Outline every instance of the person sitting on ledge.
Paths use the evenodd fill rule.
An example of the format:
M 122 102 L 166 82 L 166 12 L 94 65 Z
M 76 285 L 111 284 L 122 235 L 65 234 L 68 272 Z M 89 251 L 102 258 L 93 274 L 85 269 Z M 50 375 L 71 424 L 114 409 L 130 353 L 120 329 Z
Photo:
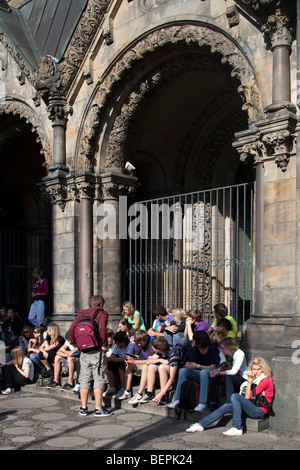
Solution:
M 253 360 L 250 364 L 247 373 L 248 380 L 241 385 L 240 394 L 235 393 L 231 395 L 231 403 L 226 403 L 198 422 L 189 427 L 186 432 L 191 433 L 199 431 L 199 433 L 226 414 L 233 413 L 232 427 L 223 433 L 224 436 L 235 437 L 243 435 L 242 414 L 253 419 L 262 419 L 268 414 L 274 397 L 274 385 L 272 379 L 270 378 L 271 370 L 265 359 L 258 357 Z M 253 390 L 253 385 L 255 385 L 255 393 L 256 397 L 262 397 L 262 400 L 251 401 L 254 395 Z

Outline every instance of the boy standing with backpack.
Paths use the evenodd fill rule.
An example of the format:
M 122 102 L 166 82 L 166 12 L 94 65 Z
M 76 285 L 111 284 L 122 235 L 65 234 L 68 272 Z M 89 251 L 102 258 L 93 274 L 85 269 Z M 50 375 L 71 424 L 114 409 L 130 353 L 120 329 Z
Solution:
M 94 416 L 99 417 L 105 417 L 113 414 L 102 407 L 102 396 L 103 390 L 107 381 L 106 366 L 106 358 L 105 354 L 107 343 L 107 333 L 108 313 L 103 309 L 105 301 L 101 295 L 96 295 L 91 297 L 91 308 L 82 310 L 80 312 L 70 327 L 69 332 L 70 342 L 77 345 L 80 352 L 80 389 L 81 407 L 79 413 L 82 416 L 87 416 L 88 412 L 87 404 L 89 392 L 93 380 L 94 381 L 95 409 Z

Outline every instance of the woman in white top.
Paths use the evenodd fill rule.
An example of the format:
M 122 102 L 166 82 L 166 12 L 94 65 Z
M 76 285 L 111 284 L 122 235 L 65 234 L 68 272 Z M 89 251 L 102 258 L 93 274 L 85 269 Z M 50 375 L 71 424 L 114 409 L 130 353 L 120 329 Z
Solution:
M 232 365 L 230 360 L 230 362 L 222 363 L 218 369 L 211 371 L 210 376 L 213 378 L 219 376 L 224 378 L 225 387 L 226 395 L 226 401 L 230 404 L 230 398 L 233 393 L 239 390 L 241 385 L 247 378 L 247 363 L 245 354 L 238 346 L 236 342 L 233 338 L 227 337 L 222 340 L 219 346 L 223 354 L 226 356 L 232 357 Z
M 10 394 L 24 386 L 33 382 L 34 376 L 34 367 L 33 363 L 26 355 L 23 349 L 19 346 L 11 351 L 12 358 L 13 360 L 5 365 L 2 370 L 3 376 L 3 384 L 2 382 L 3 390 L 0 392 L 3 394 Z

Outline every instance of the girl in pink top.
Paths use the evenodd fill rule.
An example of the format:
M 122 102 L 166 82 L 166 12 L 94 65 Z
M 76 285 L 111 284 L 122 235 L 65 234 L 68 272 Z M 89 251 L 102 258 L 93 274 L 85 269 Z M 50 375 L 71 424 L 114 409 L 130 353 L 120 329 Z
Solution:
M 32 276 L 36 281 L 34 285 L 33 291 L 31 294 L 33 302 L 30 309 L 28 319 L 34 326 L 38 326 L 42 325 L 44 321 L 45 309 L 45 301 L 49 294 L 49 288 L 47 280 L 43 276 L 43 272 L 41 268 L 37 267 L 33 269 Z

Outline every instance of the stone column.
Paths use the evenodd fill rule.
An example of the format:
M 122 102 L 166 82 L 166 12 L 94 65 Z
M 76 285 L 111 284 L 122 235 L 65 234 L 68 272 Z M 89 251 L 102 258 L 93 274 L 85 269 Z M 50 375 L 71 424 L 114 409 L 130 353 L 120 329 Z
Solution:
M 293 112 L 296 110 L 295 106 L 291 103 L 290 80 L 290 56 L 292 40 L 290 18 L 278 9 L 275 14 L 268 17 L 267 22 L 262 28 L 262 30 L 269 38 L 271 42 L 271 48 L 273 55 L 273 71 L 272 94 L 272 104 L 267 107 L 267 112 L 273 112 L 285 108 Z
M 110 214 L 110 226 L 112 230 L 109 236 L 102 236 L 98 230 L 97 237 L 97 243 L 101 248 L 101 267 L 97 266 L 99 279 L 102 283 L 98 282 L 98 288 L 104 296 L 106 309 L 110 315 L 109 319 L 112 326 L 116 325 L 120 319 L 122 304 L 125 299 L 122 298 L 122 290 L 123 274 L 125 266 L 125 262 L 122 258 L 122 244 L 128 235 L 127 216 L 127 196 L 137 188 L 137 178 L 117 172 L 110 171 L 100 176 L 100 186 L 101 199 L 98 204 L 105 204 Z M 96 227 L 98 222 L 99 211 L 96 211 Z M 120 206 L 120 196 L 124 197 Z M 96 283 L 99 280 L 95 279 Z
M 79 192 L 80 200 L 80 219 L 79 223 L 80 227 L 79 234 L 79 305 L 81 309 L 90 307 L 90 300 L 93 293 L 93 205 L 94 187 L 95 183 L 93 174 L 89 173 L 85 173 L 80 176 L 76 175 L 76 184 Z

